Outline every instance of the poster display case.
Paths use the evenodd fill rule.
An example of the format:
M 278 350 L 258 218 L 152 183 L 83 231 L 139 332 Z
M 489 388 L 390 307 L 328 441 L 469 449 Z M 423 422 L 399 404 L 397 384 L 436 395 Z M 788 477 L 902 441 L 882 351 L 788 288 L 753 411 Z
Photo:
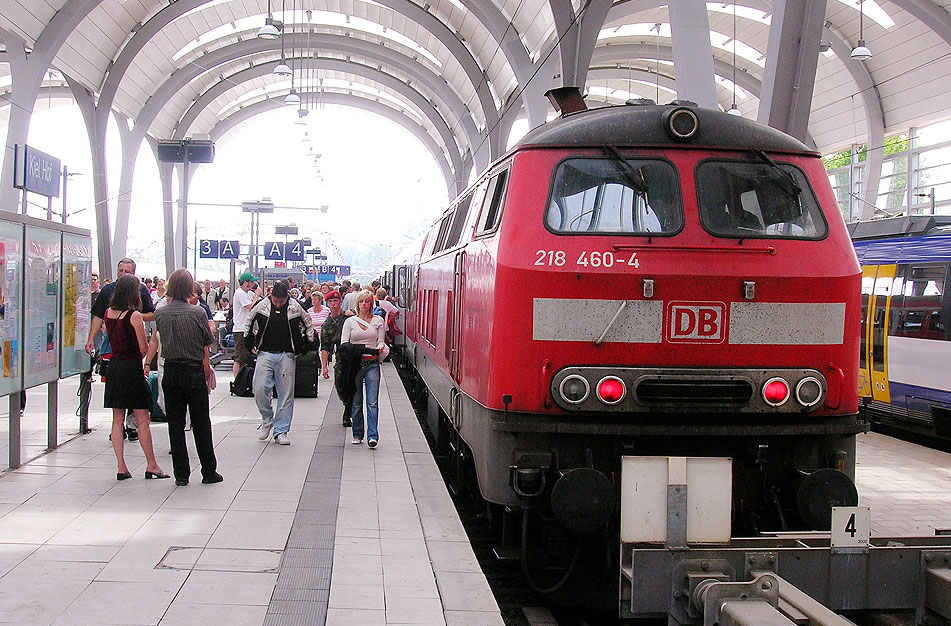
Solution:
M 60 313 L 60 293 L 61 233 L 57 231 L 27 225 L 24 248 L 25 252 L 24 267 L 25 314 L 24 323 L 24 389 L 57 380 L 59 375 L 60 335 L 61 328 Z
M 21 388 L 21 374 L 20 341 L 22 301 L 22 281 L 23 225 L 0 220 L 0 396 L 7 395 Z
M 90 326 L 92 261 L 91 256 L 91 243 L 90 238 L 63 232 L 62 263 L 62 324 L 60 377 L 63 378 L 88 371 L 90 367 L 90 359 L 84 350 Z

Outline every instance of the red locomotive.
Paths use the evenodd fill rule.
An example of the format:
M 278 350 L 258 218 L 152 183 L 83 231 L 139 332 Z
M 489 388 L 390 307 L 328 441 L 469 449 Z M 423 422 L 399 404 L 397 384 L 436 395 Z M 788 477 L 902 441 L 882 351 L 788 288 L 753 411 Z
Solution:
M 831 505 L 857 503 L 854 485 L 854 436 L 868 427 L 856 417 L 861 271 L 818 154 L 793 138 L 754 122 L 681 102 L 662 106 L 634 101 L 625 106 L 573 111 L 532 131 L 463 193 L 433 226 L 416 261 L 393 269 L 393 280 L 405 307 L 405 353 L 430 393 L 429 425 L 454 454 L 460 486 L 467 474 L 473 477 L 492 517 L 503 530 L 500 554 L 518 554 L 533 585 L 569 603 L 609 605 L 616 600 L 622 455 L 727 456 L 733 459 L 733 536 L 770 530 L 828 528 Z

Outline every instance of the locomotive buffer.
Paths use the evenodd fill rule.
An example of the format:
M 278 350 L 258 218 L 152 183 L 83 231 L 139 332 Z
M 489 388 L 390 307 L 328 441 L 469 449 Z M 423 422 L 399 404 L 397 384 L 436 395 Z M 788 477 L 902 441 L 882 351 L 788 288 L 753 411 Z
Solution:
M 779 626 L 783 625 L 848 626 L 854 623 L 834 612 L 865 611 L 916 611 L 916 626 L 951 625 L 951 541 L 946 537 L 884 538 L 870 536 L 868 507 L 833 507 L 831 532 L 780 533 L 749 538 L 730 538 L 731 458 L 624 457 L 621 511 L 621 618 L 667 617 L 670 626 Z

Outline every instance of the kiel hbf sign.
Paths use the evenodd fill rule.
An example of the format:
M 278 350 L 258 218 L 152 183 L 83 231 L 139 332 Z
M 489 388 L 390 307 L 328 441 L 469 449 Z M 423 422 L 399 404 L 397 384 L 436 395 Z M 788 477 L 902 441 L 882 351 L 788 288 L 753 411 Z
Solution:
M 15 162 L 14 187 L 23 189 L 49 197 L 59 197 L 62 168 L 60 160 L 26 145 L 15 145 Z

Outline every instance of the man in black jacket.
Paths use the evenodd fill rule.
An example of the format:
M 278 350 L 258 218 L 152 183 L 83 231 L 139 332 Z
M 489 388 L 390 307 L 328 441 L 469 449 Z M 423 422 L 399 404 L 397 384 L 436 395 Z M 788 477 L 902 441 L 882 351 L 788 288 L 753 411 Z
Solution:
M 305 353 L 312 348 L 315 342 L 315 334 L 310 316 L 304 312 L 297 301 L 289 297 L 288 285 L 280 280 L 271 289 L 270 297 L 262 300 L 252 308 L 244 339 L 249 350 L 257 355 L 253 384 L 255 401 L 262 417 L 259 439 L 263 441 L 268 440 L 273 426 L 275 442 L 281 445 L 290 445 L 288 434 L 293 414 L 296 367 L 296 356 Z M 277 411 L 271 406 L 271 389 L 277 390 Z

